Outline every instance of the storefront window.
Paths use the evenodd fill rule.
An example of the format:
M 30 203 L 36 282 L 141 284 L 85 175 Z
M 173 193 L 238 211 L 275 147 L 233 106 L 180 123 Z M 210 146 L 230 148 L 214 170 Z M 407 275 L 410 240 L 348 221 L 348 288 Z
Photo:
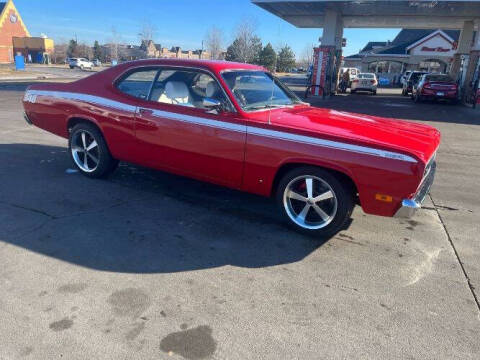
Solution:
M 368 72 L 377 73 L 379 74 L 386 73 L 394 74 L 403 72 L 402 71 L 402 64 L 401 62 L 391 61 L 376 61 L 378 62 L 373 62 L 369 64 L 368 68 Z
M 419 70 L 424 71 L 438 73 L 445 73 L 447 64 L 441 61 L 432 59 L 434 60 L 427 60 L 420 62 L 419 66 Z

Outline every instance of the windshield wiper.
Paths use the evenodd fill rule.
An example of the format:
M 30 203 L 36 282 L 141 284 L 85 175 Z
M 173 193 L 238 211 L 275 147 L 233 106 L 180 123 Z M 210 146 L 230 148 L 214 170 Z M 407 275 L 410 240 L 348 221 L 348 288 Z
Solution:
M 245 107 L 245 110 L 256 110 L 270 108 L 277 108 L 288 107 L 293 105 L 295 104 L 267 104 L 263 105 L 249 106 Z

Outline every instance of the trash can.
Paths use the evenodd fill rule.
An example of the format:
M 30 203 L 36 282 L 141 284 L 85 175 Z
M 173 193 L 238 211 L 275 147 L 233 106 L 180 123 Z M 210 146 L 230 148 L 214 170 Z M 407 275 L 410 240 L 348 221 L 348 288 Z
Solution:
M 18 71 L 24 71 L 25 69 L 25 59 L 23 55 L 16 55 L 15 58 L 15 69 Z

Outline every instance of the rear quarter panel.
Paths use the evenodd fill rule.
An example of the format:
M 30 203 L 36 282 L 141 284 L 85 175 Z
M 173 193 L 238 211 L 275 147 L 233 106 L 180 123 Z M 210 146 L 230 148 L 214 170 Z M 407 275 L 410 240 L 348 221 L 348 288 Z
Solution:
M 27 89 L 23 102 L 25 111 L 34 125 L 61 137 L 68 138 L 69 134 L 68 130 L 70 122 L 82 119 L 95 123 L 102 132 L 112 154 L 115 158 L 126 161 L 135 160 L 135 144 L 134 121 L 136 100 L 117 92 L 112 85 L 115 74 L 110 69 L 75 82 L 63 84 L 55 83 L 48 83 L 34 84 Z

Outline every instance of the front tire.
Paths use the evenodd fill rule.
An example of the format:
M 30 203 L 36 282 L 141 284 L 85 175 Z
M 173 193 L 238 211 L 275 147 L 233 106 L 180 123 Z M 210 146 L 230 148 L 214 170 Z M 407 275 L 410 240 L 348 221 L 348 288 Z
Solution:
M 70 133 L 69 140 L 69 151 L 72 161 L 80 172 L 84 175 L 91 178 L 101 178 L 105 177 L 115 170 L 119 162 L 112 157 L 102 134 L 94 125 L 87 123 L 81 123 L 74 126 Z
M 286 222 L 290 227 L 304 234 L 322 238 L 330 238 L 344 228 L 351 215 L 354 205 L 353 194 L 350 187 L 328 171 L 314 167 L 300 167 L 289 172 L 280 180 L 276 194 L 276 200 Z

